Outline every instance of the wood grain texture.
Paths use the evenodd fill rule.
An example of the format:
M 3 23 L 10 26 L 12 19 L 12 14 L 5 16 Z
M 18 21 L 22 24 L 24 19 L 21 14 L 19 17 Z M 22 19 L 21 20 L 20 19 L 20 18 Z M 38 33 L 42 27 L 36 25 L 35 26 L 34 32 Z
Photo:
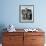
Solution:
M 5 46 L 44 46 L 44 40 L 45 42 L 44 37 L 45 35 L 44 34 L 46 33 L 42 32 L 23 32 L 25 31 L 21 32 L 18 30 L 20 32 L 3 32 L 3 40 L 2 45 Z
M 8 32 L 4 32 L 3 41 L 3 46 L 23 46 L 23 33 L 17 32 L 19 33 L 14 32 L 16 33 Z
M 44 46 L 44 32 L 30 32 L 32 33 L 28 32 L 26 33 L 24 33 L 24 46 Z

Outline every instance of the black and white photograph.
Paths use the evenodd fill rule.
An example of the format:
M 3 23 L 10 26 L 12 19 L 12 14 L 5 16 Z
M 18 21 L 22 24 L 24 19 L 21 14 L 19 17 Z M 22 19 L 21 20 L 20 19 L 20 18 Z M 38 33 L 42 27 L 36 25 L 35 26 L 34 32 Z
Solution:
M 19 13 L 20 17 L 19 18 L 20 22 L 34 22 L 34 5 L 20 5 L 19 10 L 20 15 Z

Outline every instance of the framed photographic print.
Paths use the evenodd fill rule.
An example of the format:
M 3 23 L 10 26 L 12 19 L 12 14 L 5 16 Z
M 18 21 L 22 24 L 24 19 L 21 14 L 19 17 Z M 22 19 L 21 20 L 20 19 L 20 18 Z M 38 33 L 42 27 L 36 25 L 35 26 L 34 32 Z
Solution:
M 19 21 L 25 23 L 35 22 L 34 21 L 34 5 L 20 5 L 19 8 Z

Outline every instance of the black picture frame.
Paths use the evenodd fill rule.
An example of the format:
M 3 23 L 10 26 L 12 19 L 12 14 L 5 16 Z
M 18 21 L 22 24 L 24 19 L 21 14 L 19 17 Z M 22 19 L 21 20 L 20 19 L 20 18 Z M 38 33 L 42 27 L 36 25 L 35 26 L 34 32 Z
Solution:
M 34 22 L 34 5 L 19 5 L 19 22 L 22 23 L 29 23 Z

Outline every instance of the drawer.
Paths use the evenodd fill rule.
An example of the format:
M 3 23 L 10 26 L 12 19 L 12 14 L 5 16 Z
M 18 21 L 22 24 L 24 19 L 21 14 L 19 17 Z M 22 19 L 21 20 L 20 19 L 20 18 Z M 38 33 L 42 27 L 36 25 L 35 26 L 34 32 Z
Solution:
M 4 38 L 3 42 L 3 46 L 22 46 L 23 44 L 23 38 L 21 37 L 16 37 L 18 36 L 14 37 L 10 37 Z
M 32 36 L 32 43 L 35 44 L 43 44 L 44 42 L 44 36 Z
M 23 36 L 23 32 L 4 32 L 3 35 L 6 36 Z
M 10 44 L 1 44 L 4 46 L 22 46 L 24 44 L 12 44 L 8 43 Z
M 18 43 L 16 44 L 2 44 L 2 46 L 23 46 L 23 43 Z
M 24 36 L 24 40 L 32 40 L 32 36 Z
M 9 43 L 14 42 L 20 41 L 19 42 L 23 40 L 23 36 L 7 36 L 3 37 L 3 43 L 8 43 L 11 42 Z
M 3 40 L 11 41 L 9 40 L 14 40 L 14 41 L 22 38 L 23 40 L 23 36 L 5 36 L 4 35 Z
M 44 44 L 32 44 L 32 46 L 44 46 Z
M 30 35 L 35 36 L 44 36 L 46 34 L 43 32 L 24 32 L 24 36 L 32 36 Z

